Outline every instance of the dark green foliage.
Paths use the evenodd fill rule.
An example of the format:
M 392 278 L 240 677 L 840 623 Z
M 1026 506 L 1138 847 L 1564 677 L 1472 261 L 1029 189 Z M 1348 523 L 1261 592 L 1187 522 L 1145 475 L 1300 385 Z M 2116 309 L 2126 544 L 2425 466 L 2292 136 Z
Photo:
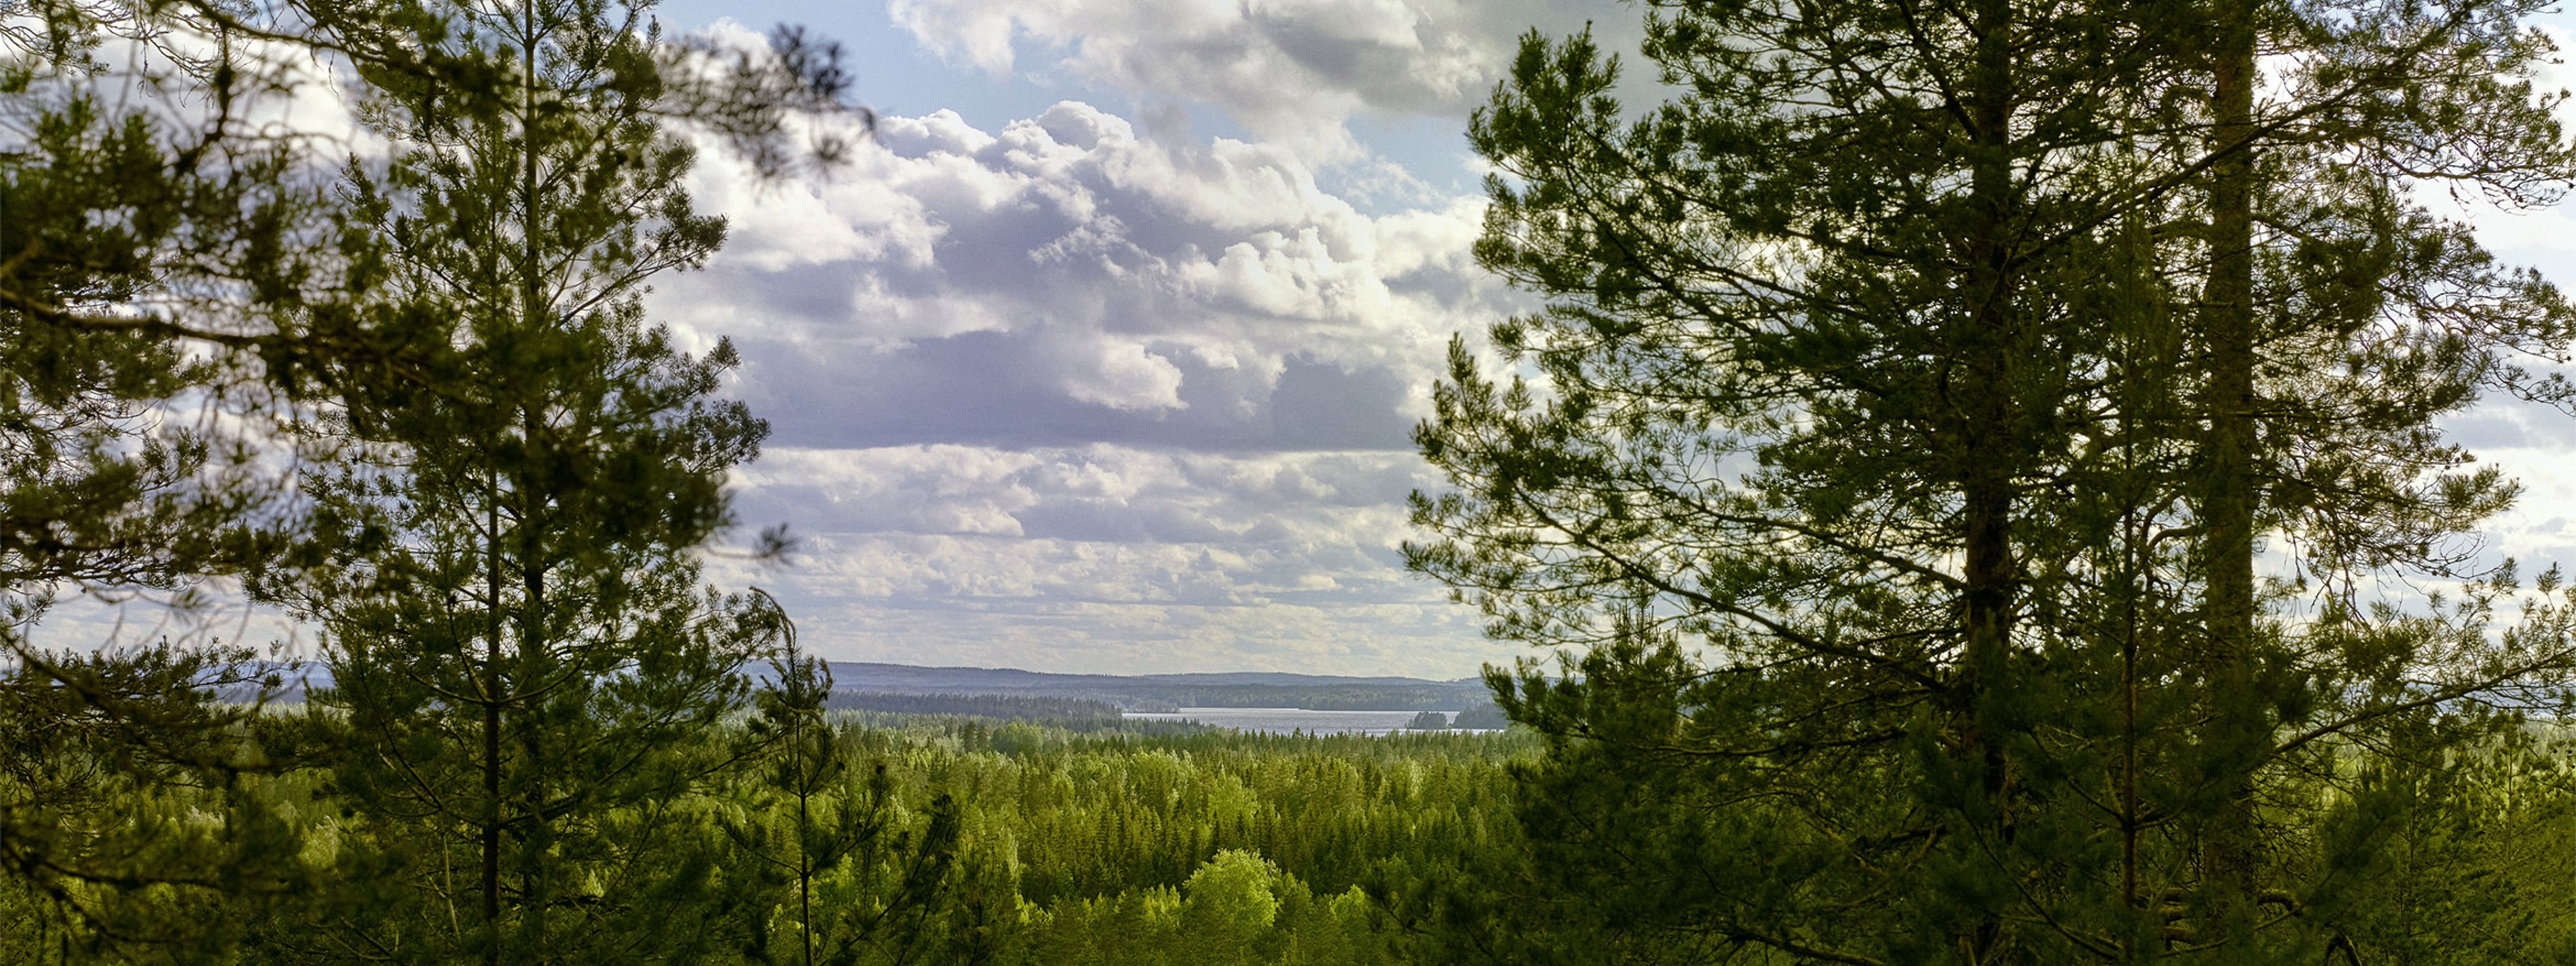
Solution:
M 693 806 L 631 801 L 597 820 L 608 829 L 655 825 L 686 834 L 653 836 L 647 872 L 612 881 L 660 914 L 651 936 L 622 936 L 600 923 L 588 954 L 618 962 L 664 954 L 693 962 L 803 963 L 809 930 L 815 963 L 1386 962 L 1439 952 L 1452 937 L 1406 931 L 1381 896 L 1415 893 L 1488 855 L 1517 855 L 1502 762 L 1529 747 L 1514 737 L 1293 738 L 1214 734 L 1164 738 L 1015 725 L 1014 752 L 996 751 L 998 733 L 948 719 L 896 730 L 836 727 L 800 712 L 794 686 L 764 694 L 759 714 L 737 728 L 701 737 L 700 754 L 750 753 L 749 765 L 712 782 Z M 435 847 L 407 846 L 378 821 L 353 821 L 339 809 L 365 802 L 340 789 L 332 767 L 250 785 L 246 806 L 266 810 L 288 839 L 330 843 L 269 856 L 310 885 L 274 900 L 205 889 L 189 907 L 162 893 L 128 897 L 159 912 L 193 907 L 228 934 L 195 961 L 452 960 L 431 917 L 448 915 L 446 900 L 424 899 L 405 879 L 440 867 Z M 125 785 L 132 808 L 164 799 L 180 810 L 217 800 L 215 790 L 180 784 L 156 792 Z M 0 917 L 0 938 L 19 943 L 59 941 L 63 933 L 39 917 Z M 153 950 L 94 943 L 72 961 L 157 961 Z M 674 890 L 667 884 L 697 861 L 709 887 Z M 35 896 L 0 894 L 0 913 L 43 909 Z M 445 861 L 470 874 L 470 849 Z M 269 718 L 283 730 L 303 719 Z M 471 916 L 470 894 L 453 914 Z
M 1509 854 L 1517 833 L 1501 798 L 1509 789 L 1499 764 L 1515 745 L 1456 736 L 1300 738 L 1220 734 L 1144 739 L 1034 729 L 1008 742 L 1017 750 L 996 754 L 997 733 L 942 725 L 936 730 L 854 732 L 857 748 L 887 765 L 903 800 L 920 804 L 949 793 L 967 818 L 964 835 L 1002 850 L 983 852 L 985 862 L 1011 856 L 1017 901 L 1043 913 L 1012 940 L 1029 962 L 1051 962 L 1082 949 L 1097 962 L 1190 961 L 1189 952 L 1163 943 L 1183 935 L 1184 888 L 1223 852 L 1238 851 L 1233 877 L 1266 881 L 1281 905 L 1271 931 L 1255 930 L 1254 946 L 1320 945 L 1346 941 L 1365 949 L 1385 948 L 1387 927 L 1351 889 L 1409 887 L 1420 874 L 1464 865 L 1480 854 Z M 1327 911 L 1339 940 L 1320 932 Z M 1259 866 L 1273 866 L 1289 878 L 1268 878 Z M 1312 907 L 1291 895 L 1311 889 Z M 1237 897 L 1259 907 L 1258 898 L 1238 889 Z M 1356 962 L 1388 961 L 1365 953 Z M 1447 937 L 1421 937 L 1433 947 Z
M 2549 863 L 2570 829 L 2566 750 L 2527 734 L 2510 736 L 2492 746 L 2431 755 L 2396 754 L 2353 765 L 2359 773 L 2352 797 L 2328 814 L 2319 831 L 2320 876 L 2344 879 L 2330 901 L 2308 910 L 2377 964 L 2554 962 L 2576 952 L 2568 922 L 2556 913 L 2561 903 L 2535 863 Z
M 800 963 L 815 962 L 812 892 L 815 879 L 860 845 L 885 835 L 882 782 L 871 782 L 870 807 L 862 810 L 832 792 L 841 791 L 847 770 L 839 743 L 823 719 L 823 706 L 833 690 L 829 664 L 808 657 L 772 662 L 772 683 L 757 695 L 757 713 L 749 727 L 751 739 L 764 747 L 766 771 L 763 805 L 793 801 L 793 824 L 782 830 L 728 823 L 724 828 L 736 847 L 761 865 L 750 876 L 756 880 L 783 883 L 792 877 L 797 895 L 796 932 Z M 773 806 L 759 810 L 768 814 L 782 810 Z
M 1647 37 L 1675 101 L 1631 121 L 1589 42 L 1532 40 L 1472 136 L 1501 170 L 1481 258 L 1553 303 L 1493 333 L 1521 380 L 1488 378 L 1461 348 L 1422 445 L 1462 490 L 1422 501 L 1415 564 L 1478 598 L 1503 636 L 1576 648 L 1492 680 L 1514 732 L 1367 738 L 1251 737 L 1024 699 L 889 699 L 837 718 L 819 665 L 787 658 L 756 698 L 744 664 L 783 651 L 788 624 L 766 599 L 707 592 L 689 554 L 729 522 L 722 476 L 757 450 L 761 424 L 715 396 L 731 347 L 691 356 L 643 319 L 636 294 L 652 273 L 699 265 L 722 236 L 677 187 L 691 156 L 661 125 L 691 117 L 781 168 L 780 112 L 829 107 L 842 79 L 824 48 L 784 32 L 776 60 L 659 44 L 635 8 L 613 4 L 35 4 L 0 47 L 0 645 L 0 962 L 1061 963 L 2249 961 L 2531 963 L 2576 956 L 2562 873 L 2576 854 L 2563 748 L 2525 713 L 2561 703 L 2572 613 L 2558 578 L 2469 573 L 2455 539 L 2515 492 L 2442 439 L 2437 423 L 2493 389 L 2566 402 L 2540 365 L 2566 345 L 2564 302 L 2410 201 L 2416 178 L 2443 178 L 2518 203 L 2546 200 L 2570 171 L 2563 137 L 2524 79 L 2545 54 L 2519 2 L 1665 3 Z M 248 651 L 159 647 L 74 656 L 27 645 L 60 588 L 172 591 L 234 572 L 328 626 L 335 685 L 298 714 L 263 711 Z M 326 184 L 303 142 L 241 123 L 283 76 L 232 46 L 251 39 L 328 53 L 393 151 Z M 1167 680 L 1150 692 L 1174 704 L 1448 709 L 1455 686 Z M 175 32 L 218 40 L 112 101 L 93 50 Z M 2373 599 L 2389 573 L 2446 581 L 2442 600 Z M 2256 584 L 2258 539 L 2299 576 Z
M 2563 352 L 2570 309 L 2537 275 L 2497 268 L 2468 234 L 2411 203 L 2414 178 L 2454 178 L 2530 204 L 2576 172 L 2548 104 L 2524 83 L 2546 46 L 2513 25 L 2524 3 L 1900 3 L 1656 3 L 1643 48 L 1671 98 L 1630 114 L 1612 96 L 1619 68 L 1584 38 L 1530 38 L 1470 137 L 1497 169 L 1479 260 L 1550 303 L 1491 332 L 1506 369 L 1492 374 L 1460 341 L 1418 442 L 1458 489 L 1417 498 L 1411 564 L 1485 609 L 1495 636 L 1565 650 L 1495 679 L 1506 712 L 1551 738 L 1522 803 L 1550 908 L 1626 955 L 1682 962 L 1757 956 L 1848 962 L 2124 962 L 2176 953 L 2244 963 L 2304 959 L 2357 939 L 2323 915 L 2373 840 L 2324 836 L 2329 817 L 2409 801 L 2366 792 L 2377 753 L 2463 761 L 2559 698 L 2576 657 L 2562 592 L 2464 568 L 2465 533 L 2515 491 L 2442 438 L 2436 421 L 2497 388 L 2555 400 L 2557 388 L 2523 360 Z M 2430 575 L 2462 588 L 2453 599 L 2392 599 L 2372 589 L 2387 574 Z M 2302 583 L 2256 584 L 2253 559 L 2265 539 Z M 2278 55 L 2255 96 L 2252 35 Z M 2534 607 L 2503 632 L 2492 609 L 2519 597 Z
M 1795 898 L 1799 877 L 1709 876 L 1710 867 L 1794 873 L 1800 853 L 1743 851 L 1740 829 L 1768 824 L 1784 847 L 1800 840 L 1780 809 L 1735 809 L 1731 831 L 1700 826 L 1711 815 L 1668 808 L 1676 772 L 1621 760 L 1623 745 L 1583 743 L 1587 772 L 1541 764 L 1527 733 L 1382 737 L 1126 736 L 1018 724 L 999 731 L 949 719 L 872 730 L 795 721 L 793 688 L 780 688 L 752 720 L 703 738 L 710 753 L 752 753 L 754 764 L 721 777 L 655 841 L 664 882 L 695 861 L 714 887 L 661 892 L 657 931 L 603 956 L 624 961 L 658 949 L 702 963 L 801 963 L 809 921 L 817 963 L 1552 963 L 1705 961 L 1730 945 L 1724 936 L 1675 938 L 1643 927 L 1673 911 L 1642 902 L 1675 902 L 1688 909 Z M 2551 731 L 2486 752 L 2474 770 L 2398 761 L 2363 775 L 2316 826 L 2321 846 L 2299 859 L 2350 885 L 2302 913 L 2388 962 L 2498 964 L 2558 961 L 2576 928 L 2558 873 L 2576 854 L 2576 808 Z M 269 856 L 311 885 L 280 897 L 159 889 L 116 900 L 163 916 L 180 909 L 214 929 L 207 946 L 119 945 L 78 933 L 70 962 L 339 962 L 423 941 L 380 910 L 418 900 L 377 880 L 404 868 L 338 812 L 322 771 L 244 783 L 240 801 L 292 840 L 337 844 Z M 39 896 L 0 894 L 0 938 L 12 953 L 63 940 Z M 221 800 L 219 789 L 177 783 L 153 791 L 127 786 L 124 814 L 152 803 L 182 811 Z M 1590 693 L 1623 695 L 1632 729 L 1670 718 L 1672 691 L 1638 683 Z M 1547 864 L 1598 877 L 1599 901 L 1569 902 Z M 633 802 L 607 824 L 658 821 L 663 805 Z M 372 917 L 379 931 L 334 934 L 334 916 Z M 1737 963 L 1794 961 L 1757 948 L 1735 953 Z M 1548 793 L 1515 810 L 1516 786 Z M 812 874 L 808 907 L 798 867 Z
M 897 798 L 886 764 L 876 763 L 863 781 L 849 771 L 846 744 L 822 714 L 833 686 L 828 664 L 804 657 L 774 664 L 774 683 L 762 692 L 747 736 L 762 749 L 763 781 L 751 790 L 749 821 L 725 820 L 722 826 L 735 855 L 728 881 L 741 914 L 753 917 L 741 924 L 743 956 L 758 963 L 975 962 L 980 940 L 971 922 L 988 914 L 983 902 L 956 896 L 983 883 L 959 867 L 961 819 L 953 799 L 943 794 L 929 801 L 925 820 L 915 822 Z M 761 901 L 759 886 L 788 890 L 788 902 Z
M 351 196 L 329 177 L 346 144 L 278 123 L 279 98 L 315 85 L 297 70 L 345 71 L 358 90 L 435 100 L 501 91 L 498 66 L 473 43 L 449 44 L 453 8 L 435 4 L 30 2 L 11 5 L 0 31 L 0 589 L 1 705 L 27 710 L 28 724 L 76 722 L 74 745 L 30 744 L 29 755 L 72 756 L 72 769 L 118 804 L 94 809 L 84 785 L 34 780 L 0 796 L 9 814 L 0 889 L 54 900 L 28 927 L 51 929 L 58 957 L 94 941 L 212 961 L 270 915 L 259 912 L 301 850 L 233 797 L 243 787 L 345 751 L 322 727 L 285 728 L 171 682 L 188 677 L 210 685 L 265 673 L 238 647 L 125 648 L 75 659 L 28 644 L 62 593 L 197 606 L 202 577 L 233 573 L 291 582 L 296 565 L 349 548 L 296 516 L 297 467 L 350 472 L 375 455 L 313 430 L 315 416 L 401 407 L 404 395 L 450 390 L 453 322 L 390 310 L 380 245 L 348 228 Z M 795 37 L 776 59 L 628 43 L 618 64 L 630 89 L 657 89 L 651 127 L 666 118 L 696 118 L 775 169 L 795 157 L 782 134 L 788 112 L 835 109 L 842 78 L 826 47 Z M 599 375 L 647 394 L 668 377 L 606 368 Z M 675 506 L 704 512 L 714 488 L 700 468 L 697 498 Z M 643 469 L 666 453 L 635 452 L 612 471 Z M 383 954 L 382 948 L 327 947 L 326 957 Z M 220 700 L 251 701 L 261 688 L 227 687 Z M 549 360 L 579 369 L 593 362 L 565 352 Z
M 0 932 L 0 961 L 33 963 L 219 956 L 239 941 L 248 925 L 235 912 L 269 909 L 308 886 L 312 873 L 296 859 L 299 836 L 281 802 L 278 769 L 253 735 L 264 725 L 257 706 L 222 703 L 217 693 L 245 689 L 255 695 L 277 682 L 240 677 L 243 654 L 163 646 L 87 654 L 27 650 L 0 685 L 0 722 L 7 722 L 8 739 L 0 742 L 0 877 L 0 905 L 12 911 Z
M 0 615 L 0 759 L 0 887 L 20 914 L 0 937 L 0 962 L 217 959 L 241 940 L 254 914 L 307 881 L 274 801 L 251 792 L 283 767 L 250 738 L 261 693 L 275 687 L 249 649 L 202 641 L 54 652 L 29 643 L 61 594 L 158 595 L 187 606 L 196 577 L 256 568 L 291 537 L 278 526 L 283 479 L 254 465 L 249 445 L 267 425 L 279 386 L 265 381 L 249 347 L 295 329 L 302 307 L 323 301 L 307 249 L 323 195 L 292 171 L 290 145 L 235 142 L 237 96 L 261 83 L 251 72 L 232 73 L 241 90 L 214 90 L 207 117 L 137 107 L 80 82 L 100 41 L 150 41 L 138 11 L 44 4 L 50 33 L 39 44 L 17 31 L 0 37 L 0 208 Z
M 346 392 L 328 423 L 363 459 L 306 473 L 311 535 L 291 576 L 261 590 L 324 628 L 333 685 L 312 698 L 344 732 L 332 782 L 356 832 L 393 865 L 378 881 L 411 890 L 415 901 L 346 917 L 351 932 L 409 937 L 389 955 L 430 959 L 476 954 L 486 961 L 689 961 L 708 952 L 707 929 L 689 926 L 721 856 L 699 834 L 713 804 L 695 794 L 729 760 L 702 738 L 748 698 L 747 664 L 775 651 L 785 620 L 765 597 L 722 596 L 701 586 L 692 552 L 728 522 L 723 475 L 754 455 L 767 427 L 713 392 L 735 357 L 724 343 L 692 359 L 641 318 L 644 279 L 701 263 L 722 239 L 721 221 L 693 213 L 679 183 L 692 153 L 659 125 L 661 88 L 639 8 L 572 2 L 451 10 L 416 42 L 450 60 L 516 66 L 507 82 L 463 93 L 382 77 L 362 116 L 396 148 L 383 171 L 352 164 L 350 245 L 379 278 L 362 311 L 434 337 L 417 363 L 430 379 Z

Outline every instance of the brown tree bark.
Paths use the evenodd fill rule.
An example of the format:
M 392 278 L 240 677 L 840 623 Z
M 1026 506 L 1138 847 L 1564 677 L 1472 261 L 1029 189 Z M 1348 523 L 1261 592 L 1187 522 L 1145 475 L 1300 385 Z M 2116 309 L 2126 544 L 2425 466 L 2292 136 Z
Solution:
M 2258 330 L 2254 303 L 2253 202 L 2256 167 L 2251 97 L 2257 80 L 2255 0 L 2217 0 L 2212 71 L 2212 149 L 2218 153 L 2209 175 L 2210 265 L 2199 313 L 2209 368 L 2202 403 L 2205 414 L 2204 475 L 2197 507 L 2205 581 L 2205 669 L 2208 698 L 2204 753 L 2215 756 L 2218 801 L 2202 830 L 2201 857 L 2205 907 L 2201 939 L 2249 943 L 2258 849 L 2253 825 L 2252 776 L 2269 744 L 2253 686 L 2256 610 L 2254 573 L 2256 488 L 2252 465 L 2255 431 L 2254 361 Z
M 2012 369 L 2016 325 L 2010 235 L 2016 183 L 2010 165 L 2013 88 L 2013 12 L 2009 0 L 1981 0 L 1973 19 L 1979 38 L 1968 105 L 1973 148 L 1970 190 L 1976 218 L 1966 243 L 1968 289 L 1973 295 L 1954 376 L 1944 390 L 1960 437 L 1958 479 L 1962 500 L 1964 672 L 1958 699 L 1967 717 L 1960 753 L 1978 770 L 1990 816 L 1984 833 L 2008 842 L 2012 834 L 2012 765 L 1996 721 L 1996 691 L 2010 673 L 2011 632 L 2017 580 L 2013 556 L 2014 467 L 2020 465 L 2019 424 Z M 1969 962 L 1988 963 L 2010 956 L 2001 921 L 1989 919 L 1961 942 Z

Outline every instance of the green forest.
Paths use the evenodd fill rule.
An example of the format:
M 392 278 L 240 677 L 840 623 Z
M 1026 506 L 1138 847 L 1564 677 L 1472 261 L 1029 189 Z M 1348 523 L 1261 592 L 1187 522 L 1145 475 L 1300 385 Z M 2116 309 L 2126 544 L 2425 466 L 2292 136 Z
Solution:
M 1020 696 L 861 695 L 799 640 L 826 636 L 758 587 L 714 587 L 710 560 L 783 564 L 796 538 L 737 518 L 729 485 L 768 439 L 732 343 L 651 318 L 653 280 L 707 266 L 728 231 L 685 188 L 700 151 L 721 151 L 783 185 L 864 152 L 874 120 L 836 44 L 784 25 L 758 50 L 664 36 L 642 0 L 20 0 L 0 7 L 0 963 L 776 963 L 2511 964 L 2576 962 L 2576 585 L 2482 542 L 2522 488 L 2445 432 L 2482 405 L 2569 416 L 2576 305 L 2538 272 L 2502 263 L 2435 198 L 2509 212 L 2556 204 L 2576 177 L 2542 0 L 1654 0 L 1635 52 L 1532 30 L 1464 134 L 1489 174 L 1476 262 L 1541 307 L 1454 340 L 1412 442 L 1442 485 L 1413 493 L 1405 566 L 1530 655 L 1485 673 L 1507 731 L 1362 737 L 1255 734 L 1117 719 L 1107 704 Z M 142 595 L 184 611 L 229 593 L 311 627 L 325 685 L 301 693 L 258 641 L 62 642 L 68 601 Z M 327 88 L 357 135 L 299 129 L 298 101 Z
M 827 711 L 773 694 L 751 715 L 702 737 L 706 773 L 685 792 L 564 820 L 544 870 L 513 863 L 503 893 L 516 898 L 548 878 L 573 885 L 545 911 L 516 907 L 502 941 L 510 962 L 1304 964 L 1637 962 L 1754 963 L 1833 962 L 1825 953 L 1719 931 L 1690 936 L 1609 915 L 1611 898 L 1669 917 L 1744 890 L 1795 889 L 1797 869 L 1714 865 L 1717 840 L 1657 841 L 1669 880 L 1607 880 L 1592 853 L 1643 858 L 1600 834 L 1671 833 L 1677 815 L 1583 810 L 1641 790 L 1625 782 L 1545 805 L 1528 791 L 1599 781 L 1598 766 L 1533 733 L 1279 737 L 1170 727 L 1132 734 L 1014 719 Z M 79 810 L 35 839 L 24 804 L 12 814 L 11 877 L 0 897 L 0 953 L 9 963 L 472 961 L 475 839 L 469 830 L 353 809 L 331 766 L 234 765 L 216 772 L 61 767 L 110 743 L 68 703 L 9 709 L 39 740 L 9 752 L 10 791 Z M 2576 911 L 2563 872 L 2576 857 L 2576 774 L 2538 731 L 2515 752 L 2492 754 L 2473 774 L 2429 763 L 2372 777 L 2369 801 L 2310 816 L 2320 885 L 2303 925 L 2388 963 L 2557 963 L 2576 953 Z M 277 712 L 236 723 L 240 747 L 294 748 L 316 725 Z M 1847 921 L 1885 929 L 1897 909 L 1841 910 Z M 1883 795 L 1874 776 L 1849 775 L 1839 795 Z M 2301 792 L 2330 802 L 2335 784 L 2320 778 Z M 2367 854 L 2332 868 L 2336 844 Z M 1659 814 L 1687 800 L 1668 791 Z

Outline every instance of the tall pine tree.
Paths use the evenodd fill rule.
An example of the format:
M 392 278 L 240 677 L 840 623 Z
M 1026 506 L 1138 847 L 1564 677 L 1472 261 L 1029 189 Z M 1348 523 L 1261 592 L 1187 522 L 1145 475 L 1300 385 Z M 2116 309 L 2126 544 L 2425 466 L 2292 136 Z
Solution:
M 754 455 L 766 425 L 714 394 L 735 356 L 723 342 L 692 358 L 644 320 L 640 297 L 652 274 L 698 266 L 722 239 L 721 221 L 694 213 L 680 184 L 692 153 L 660 124 L 666 91 L 640 7 L 569 1 L 459 7 L 417 42 L 458 62 L 481 60 L 493 82 L 480 90 L 418 85 L 381 73 L 363 115 L 396 149 L 385 171 L 351 167 L 354 225 L 380 326 L 434 332 L 447 349 L 419 363 L 427 377 L 348 393 L 333 422 L 365 459 L 308 474 L 317 538 L 294 579 L 265 587 L 324 628 L 332 688 L 316 696 L 355 747 L 335 764 L 335 794 L 365 820 L 366 835 L 416 902 L 374 905 L 358 930 L 436 949 L 474 949 L 485 962 L 687 959 L 710 938 L 686 922 L 712 862 L 688 794 L 725 756 L 708 735 L 749 693 L 744 667 L 780 646 L 784 621 L 766 597 L 720 596 L 702 586 L 694 552 L 728 523 L 726 472 Z
M 1531 835 L 1566 890 L 1659 955 L 1756 947 L 1819 962 L 2127 960 L 2180 951 L 2313 957 L 2338 857 L 2307 851 L 2345 755 L 2380 726 L 2439 717 L 2453 746 L 2500 734 L 2501 719 L 2454 715 L 2460 699 L 2563 678 L 2572 657 L 2555 609 L 2502 636 L 2483 626 L 2503 581 L 2472 586 L 2466 609 L 2374 616 L 2350 591 L 2370 574 L 2410 569 L 2456 576 L 2442 542 L 2510 498 L 2499 477 L 2461 466 L 2431 423 L 2489 388 L 2536 389 L 2515 355 L 2563 346 L 2564 303 L 2536 278 L 2495 268 L 2466 233 L 2406 203 L 2409 179 L 2443 175 L 2516 193 L 2569 173 L 2561 136 L 2521 77 L 2541 48 L 2512 25 L 2518 4 L 1984 3 L 1665 4 L 1650 21 L 1646 49 L 1676 97 L 1630 122 L 1610 95 L 1616 70 L 1583 40 L 1532 40 L 1473 134 L 1499 170 L 1480 258 L 1552 303 L 1493 331 L 1514 372 L 1496 380 L 1461 346 L 1419 441 L 1462 490 L 1418 501 L 1416 519 L 1437 533 L 1410 560 L 1485 605 L 1498 636 L 1574 648 L 1561 679 L 1499 679 L 1508 711 L 1554 736 L 1551 764 L 1532 773 Z M 2336 591 L 2296 621 L 2261 625 L 2253 554 L 2260 528 L 2286 536 Z M 2275 101 L 2254 100 L 2247 30 L 2281 50 Z
M 212 957 L 251 915 L 198 902 L 231 891 L 262 893 L 300 850 L 266 835 L 238 786 L 249 775 L 293 766 L 247 741 L 260 709 L 240 702 L 266 674 L 250 650 L 190 639 L 84 654 L 93 643 L 45 625 L 63 594 L 157 598 L 185 615 L 205 577 L 278 567 L 293 532 L 291 467 L 351 457 L 324 444 L 288 454 L 289 428 L 354 386 L 364 394 L 446 377 L 426 364 L 450 349 L 453 326 L 368 308 L 381 266 L 349 261 L 335 215 L 348 199 L 329 188 L 339 132 L 298 130 L 283 100 L 316 93 L 312 71 L 357 71 L 417 102 L 457 103 L 488 91 L 495 65 L 482 45 L 449 43 L 445 5 L 28 0 L 0 13 L 0 614 L 0 708 L 52 737 L 10 744 L 0 784 L 1 889 L 51 898 L 70 919 L 63 936 L 149 938 Z M 791 112 L 835 111 L 846 79 L 830 46 L 786 30 L 771 57 L 684 43 L 638 47 L 659 116 L 703 124 L 773 172 L 799 160 L 783 123 Z M 227 815 L 220 828 L 166 820 L 191 813 Z

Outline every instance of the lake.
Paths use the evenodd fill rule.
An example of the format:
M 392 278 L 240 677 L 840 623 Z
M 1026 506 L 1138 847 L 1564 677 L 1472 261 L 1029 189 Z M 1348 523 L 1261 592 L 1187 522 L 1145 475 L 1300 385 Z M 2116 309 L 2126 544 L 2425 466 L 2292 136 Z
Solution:
M 1129 720 L 1171 721 L 1188 720 L 1207 725 L 1251 732 L 1282 734 L 1300 730 L 1308 734 L 1355 734 L 1384 735 L 1400 730 L 1417 715 L 1417 711 L 1353 711 L 1286 708 L 1182 708 L 1175 712 L 1124 712 L 1123 717 Z M 1455 709 L 1442 712 L 1454 718 L 1457 713 Z

